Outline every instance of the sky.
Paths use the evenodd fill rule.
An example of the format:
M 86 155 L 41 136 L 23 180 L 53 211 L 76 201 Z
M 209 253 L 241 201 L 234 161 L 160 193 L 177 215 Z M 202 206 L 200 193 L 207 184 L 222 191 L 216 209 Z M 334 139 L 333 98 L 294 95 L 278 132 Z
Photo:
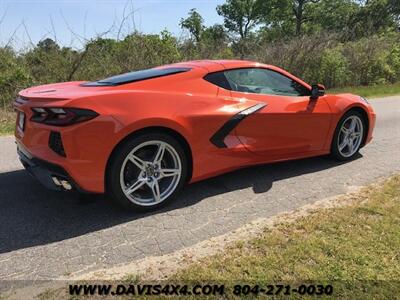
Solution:
M 54 39 L 63 46 L 71 46 L 79 49 L 86 40 L 100 35 L 107 37 L 121 37 L 135 29 L 145 33 L 158 33 L 164 29 L 168 30 L 178 37 L 184 35 L 179 25 L 181 18 L 186 16 L 191 8 L 195 8 L 203 17 L 207 26 L 222 22 L 222 18 L 216 12 L 216 6 L 223 3 L 223 0 L 79 0 L 0 0 L 0 46 L 11 45 L 18 49 L 22 49 L 43 39 L 49 37 Z

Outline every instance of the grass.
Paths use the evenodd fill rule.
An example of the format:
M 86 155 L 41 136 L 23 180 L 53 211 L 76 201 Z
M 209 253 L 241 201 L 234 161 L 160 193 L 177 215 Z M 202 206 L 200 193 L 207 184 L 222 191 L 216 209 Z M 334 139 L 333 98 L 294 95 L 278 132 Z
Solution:
M 37 299 L 38 300 L 44 300 L 53 299 L 57 299 L 59 295 L 59 290 L 49 289 L 47 289 L 44 291 L 36 297 Z
M 15 122 L 15 115 L 17 115 L 13 112 L 5 111 L 0 109 L 0 136 L 3 135 L 11 134 L 14 132 Z
M 273 229 L 267 230 L 259 237 L 251 241 L 238 243 L 219 255 L 206 259 L 175 275 L 174 279 L 179 281 L 202 282 L 250 283 L 261 284 L 283 282 L 294 285 L 307 281 L 333 284 L 335 298 L 365 299 L 394 298 L 400 291 L 400 221 L 400 176 L 395 176 L 387 181 L 380 187 L 369 188 L 360 194 L 350 206 L 320 210 L 291 224 L 282 224 Z
M 377 85 L 368 86 L 348 87 L 328 90 L 328 93 L 338 94 L 341 93 L 350 93 L 362 96 L 368 98 L 378 97 L 385 96 L 396 95 L 400 94 L 400 82 L 395 84 Z

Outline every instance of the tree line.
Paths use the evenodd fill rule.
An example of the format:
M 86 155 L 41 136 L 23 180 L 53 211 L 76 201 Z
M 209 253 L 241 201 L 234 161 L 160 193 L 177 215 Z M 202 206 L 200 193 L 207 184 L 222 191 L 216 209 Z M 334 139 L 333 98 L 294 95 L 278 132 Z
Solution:
M 204 19 L 194 8 L 190 11 L 187 18 L 182 19 L 180 25 L 190 33 L 192 40 L 199 43 L 212 39 L 222 42 L 230 40 L 243 59 L 248 54 L 253 45 L 278 40 L 287 40 L 303 34 L 314 35 L 336 32 L 340 35 L 340 40 L 344 42 L 358 39 L 381 33 L 398 32 L 400 28 L 400 1 L 396 0 L 228 0 L 224 4 L 217 6 L 216 10 L 224 20 L 223 25 L 217 24 L 210 27 L 204 26 Z
M 181 19 L 180 26 L 187 34 L 179 39 L 166 30 L 156 34 L 146 34 L 134 31 L 121 38 L 112 38 L 99 36 L 85 42 L 83 48 L 78 50 L 60 45 L 53 39 L 47 38 L 23 52 L 18 52 L 10 46 L 0 47 L 0 97 L 3 109 L 8 109 L 18 90 L 32 85 L 71 80 L 93 80 L 116 74 L 184 60 L 199 59 L 231 59 L 236 58 L 249 59 L 280 66 L 310 82 L 320 82 L 330 87 L 339 87 L 349 85 L 368 85 L 400 81 L 400 0 L 228 0 L 216 7 L 217 13 L 223 17 L 223 24 L 205 25 L 204 19 L 196 9 L 190 10 L 187 16 Z

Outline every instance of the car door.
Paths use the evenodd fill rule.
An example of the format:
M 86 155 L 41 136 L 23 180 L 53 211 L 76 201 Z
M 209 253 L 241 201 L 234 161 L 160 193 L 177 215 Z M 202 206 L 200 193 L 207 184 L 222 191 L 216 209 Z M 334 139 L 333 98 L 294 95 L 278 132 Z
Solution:
M 231 95 L 235 98 L 239 98 L 242 103 L 255 101 L 265 104 L 263 108 L 247 117 L 236 127 L 235 133 L 244 146 L 250 151 L 256 154 L 283 157 L 288 157 L 298 154 L 305 154 L 322 150 L 325 144 L 331 124 L 331 114 L 329 106 L 324 96 L 314 99 L 310 99 L 310 89 L 292 78 L 273 70 L 262 68 L 247 68 L 225 71 L 225 75 L 231 86 Z

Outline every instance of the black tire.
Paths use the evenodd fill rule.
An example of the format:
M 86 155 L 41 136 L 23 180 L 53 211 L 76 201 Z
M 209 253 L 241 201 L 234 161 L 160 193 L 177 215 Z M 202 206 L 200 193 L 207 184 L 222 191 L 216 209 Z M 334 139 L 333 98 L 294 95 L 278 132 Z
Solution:
M 343 161 L 347 161 L 353 159 L 358 153 L 363 144 L 364 141 L 367 128 L 365 119 L 363 115 L 359 112 L 354 110 L 352 110 L 343 115 L 343 116 L 339 121 L 335 130 L 332 142 L 331 149 L 331 157 L 335 159 L 336 160 Z M 361 121 L 363 131 L 362 129 L 361 143 L 357 146 L 352 155 L 348 156 L 343 155 L 339 149 L 339 144 L 338 142 L 341 129 L 344 123 L 347 120 L 353 116 L 354 116 L 358 117 Z
M 181 144 L 173 137 L 167 134 L 154 132 L 146 132 L 148 133 L 133 136 L 121 144 L 114 152 L 112 156 L 107 170 L 106 179 L 106 186 L 107 192 L 114 202 L 123 208 L 139 212 L 153 211 L 171 202 L 179 195 L 187 181 L 188 171 L 188 158 Z M 158 204 L 145 206 L 132 202 L 125 194 L 122 188 L 120 180 L 120 175 L 121 169 L 126 158 L 135 147 L 149 141 L 161 141 L 171 146 L 176 152 L 179 157 L 181 164 L 181 175 L 177 184 L 172 193 L 168 197 Z

